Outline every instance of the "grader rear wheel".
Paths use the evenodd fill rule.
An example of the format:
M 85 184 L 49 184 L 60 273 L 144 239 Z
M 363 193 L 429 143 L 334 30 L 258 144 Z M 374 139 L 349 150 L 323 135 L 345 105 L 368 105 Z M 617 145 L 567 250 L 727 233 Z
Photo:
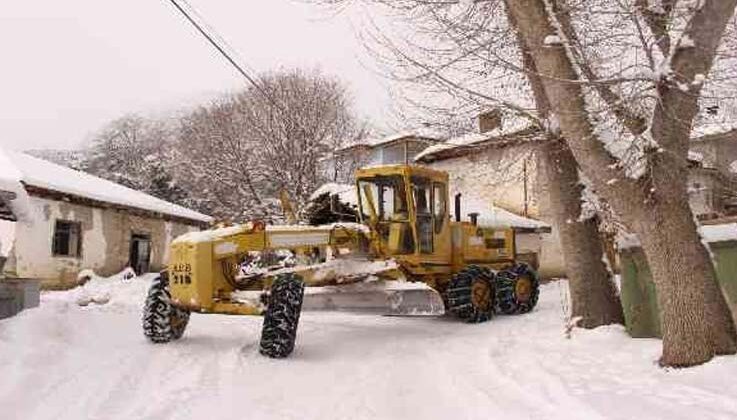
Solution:
M 495 288 L 494 273 L 488 268 L 476 266 L 469 266 L 456 274 L 451 280 L 446 291 L 446 299 L 448 312 L 454 314 L 468 323 L 478 323 L 487 321 L 492 318 L 494 311 Z
M 531 311 L 536 305 L 539 295 L 539 278 L 535 270 L 526 264 L 522 263 L 518 263 L 497 273 L 496 283 L 496 311 L 505 314 L 519 314 Z
M 264 318 L 259 350 L 262 355 L 272 358 L 284 358 L 290 355 L 294 349 L 304 293 L 304 284 L 301 276 L 292 273 L 277 276 L 272 285 L 267 308 Z

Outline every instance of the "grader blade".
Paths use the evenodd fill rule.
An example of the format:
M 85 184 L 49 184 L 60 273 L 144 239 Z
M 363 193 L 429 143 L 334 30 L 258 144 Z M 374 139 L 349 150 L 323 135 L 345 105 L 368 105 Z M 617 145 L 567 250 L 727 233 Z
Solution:
M 366 282 L 335 286 L 311 287 L 305 288 L 305 296 L 303 304 L 303 310 L 334 310 L 350 312 L 359 312 L 380 313 L 385 315 L 404 316 L 439 316 L 445 313 L 442 299 L 439 293 L 423 283 L 415 283 L 400 281 L 371 281 Z

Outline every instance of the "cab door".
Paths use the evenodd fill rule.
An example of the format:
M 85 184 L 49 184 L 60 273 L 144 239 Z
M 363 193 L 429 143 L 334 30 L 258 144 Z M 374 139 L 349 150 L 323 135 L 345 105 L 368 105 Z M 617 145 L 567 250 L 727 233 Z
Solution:
M 449 265 L 451 258 L 450 231 L 448 215 L 447 188 L 445 183 L 431 180 L 423 177 L 412 177 L 411 181 L 412 187 L 412 196 L 415 213 L 415 229 L 417 241 L 417 250 L 422 262 L 430 266 L 440 266 Z

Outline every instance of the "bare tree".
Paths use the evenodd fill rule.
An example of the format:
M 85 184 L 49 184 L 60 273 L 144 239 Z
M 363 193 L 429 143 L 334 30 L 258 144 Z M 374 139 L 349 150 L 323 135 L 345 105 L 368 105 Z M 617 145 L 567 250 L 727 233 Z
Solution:
M 178 179 L 207 200 L 202 203 L 217 218 L 234 221 L 255 218 L 277 219 L 281 218 L 278 198 L 282 190 L 286 190 L 297 212 L 305 205 L 311 193 L 330 176 L 321 171 L 320 161 L 347 142 L 360 137 L 364 131 L 352 113 L 349 96 L 340 82 L 318 72 L 304 72 L 298 69 L 261 75 L 258 88 L 252 87 L 232 96 L 199 108 L 183 118 L 178 143 Z
M 176 177 L 199 201 L 197 207 L 220 220 L 232 221 L 253 218 L 263 218 L 275 212 L 276 202 L 267 200 L 260 186 L 268 180 L 258 157 L 259 143 L 250 136 L 251 129 L 246 123 L 238 104 L 231 98 L 225 98 L 213 102 L 207 106 L 202 106 L 181 118 L 176 150 Z
M 171 150 L 173 132 L 172 125 L 168 120 L 162 119 L 146 118 L 131 113 L 109 123 L 95 134 L 87 148 L 83 151 L 81 161 L 76 165 L 81 169 L 92 174 L 175 203 L 187 204 L 188 194 L 173 182 Z

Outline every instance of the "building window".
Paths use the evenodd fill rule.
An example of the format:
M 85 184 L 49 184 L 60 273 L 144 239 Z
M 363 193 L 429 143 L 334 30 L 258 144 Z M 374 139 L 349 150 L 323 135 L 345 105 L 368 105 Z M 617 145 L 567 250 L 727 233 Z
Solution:
M 52 252 L 54 256 L 71 257 L 81 257 L 81 224 L 77 222 L 58 220 L 56 220 L 53 239 Z

